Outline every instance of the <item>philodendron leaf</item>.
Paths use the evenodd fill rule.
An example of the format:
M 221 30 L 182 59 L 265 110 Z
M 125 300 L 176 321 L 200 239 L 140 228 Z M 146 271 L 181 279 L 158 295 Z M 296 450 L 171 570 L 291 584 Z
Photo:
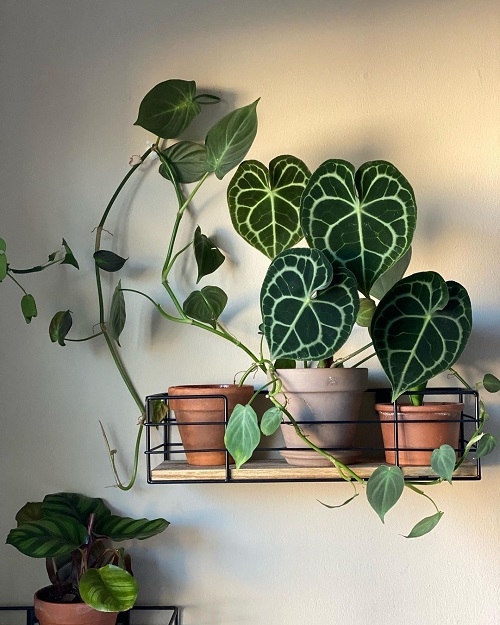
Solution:
M 261 289 L 261 308 L 263 323 L 263 329 L 270 351 L 272 359 L 285 358 L 300 360 L 319 360 L 328 357 L 343 345 L 349 336 L 356 318 L 359 306 L 359 300 L 354 276 L 345 268 L 334 269 L 321 251 L 313 249 L 302 248 L 281 252 L 270 265 Z
M 227 197 L 231 220 L 236 231 L 249 243 L 272 260 L 282 251 L 292 247 L 303 238 L 299 216 L 301 196 L 311 175 L 306 165 L 299 159 L 291 155 L 279 156 L 271 161 L 268 168 L 260 162 L 253 160 L 245 161 L 239 166 L 228 187 Z
M 367 483 L 367 499 L 371 506 L 379 516 L 384 523 L 385 514 L 395 505 L 401 496 L 404 488 L 404 476 L 402 470 L 397 466 L 380 465 L 372 474 Z
M 206 149 L 204 145 L 189 141 L 181 141 L 174 144 L 163 151 L 162 155 L 168 162 L 172 168 L 177 181 L 181 183 L 191 183 L 199 181 L 206 172 Z M 171 178 L 166 166 L 163 162 L 159 169 L 159 173 L 169 181 Z
M 214 172 L 217 178 L 221 179 L 244 159 L 254 140 L 257 130 L 257 119 L 256 108 L 258 100 L 253 103 L 233 111 L 220 120 L 208 131 L 205 143 L 207 150 L 206 171 Z
M 197 284 L 201 278 L 214 272 L 221 266 L 225 259 L 224 255 L 220 251 L 208 237 L 201 233 L 201 228 L 198 226 L 195 231 L 194 238 L 194 247 L 195 257 L 198 269 Z
M 109 322 L 109 331 L 110 335 L 116 342 L 120 346 L 119 338 L 124 328 L 126 320 L 126 312 L 125 301 L 121 286 L 121 281 L 119 281 L 114 291 L 111 303 Z
M 274 434 L 279 427 L 282 421 L 283 413 L 281 409 L 275 406 L 273 406 L 264 412 L 261 421 L 260 428 L 263 434 L 267 436 Z
M 75 519 L 85 526 L 87 525 L 91 514 L 95 515 L 96 523 L 112 515 L 109 509 L 101 498 L 93 498 L 76 493 L 66 492 L 62 492 L 45 496 L 42 506 L 43 517 L 48 519 L 53 518 L 62 518 L 66 517 Z
M 379 304 L 373 318 L 371 329 L 372 340 L 378 357 L 391 383 L 393 390 L 392 402 L 404 392 L 420 385 L 452 366 L 456 361 L 465 347 L 471 331 L 472 320 L 471 303 L 467 292 L 464 287 L 455 282 L 445 282 L 441 276 L 434 272 L 421 272 L 402 279 L 386 294 Z
M 425 518 L 420 521 L 415 525 L 411 531 L 405 538 L 417 538 L 422 536 L 428 533 L 435 528 L 441 519 L 444 513 L 440 511 L 433 515 Z
M 121 257 L 115 253 L 107 250 L 98 250 L 93 255 L 96 265 L 101 269 L 108 272 L 115 272 L 120 270 L 128 259 Z
M 77 549 L 84 544 L 87 536 L 86 527 L 71 517 L 60 517 L 58 518 L 44 519 L 26 523 L 10 531 L 6 543 L 12 545 L 25 555 L 38 558 L 50 558 L 68 554 Z
M 65 253 L 63 260 L 62 259 L 61 264 L 68 264 L 73 266 L 77 269 L 79 269 L 79 265 L 72 251 L 66 241 L 63 238 L 62 242 Z
M 368 298 L 360 298 L 360 306 L 358 314 L 356 320 L 357 325 L 364 327 L 370 327 L 373 316 L 376 308 L 376 304 L 372 299 Z
M 196 98 L 196 82 L 173 79 L 162 82 L 151 89 L 145 96 L 140 104 L 138 118 L 135 123 L 156 135 L 165 139 L 179 137 L 199 113 L 201 109 L 200 105 Z
M 416 224 L 416 208 L 413 190 L 406 178 L 390 163 L 383 161 L 366 162 L 356 173 L 354 166 L 346 161 L 334 159 L 325 162 L 313 173 L 302 198 L 301 222 L 305 237 L 310 247 L 322 250 L 331 262 L 346 266 L 356 277 L 359 290 L 368 298 L 374 283 L 409 249 Z
M 404 276 L 411 260 L 412 249 L 410 247 L 404 255 L 399 260 L 380 276 L 373 285 L 370 291 L 370 296 L 375 298 L 381 300 L 386 293 Z
M 456 452 L 450 445 L 444 444 L 438 449 L 434 449 L 431 456 L 431 467 L 439 476 L 447 481 L 451 484 L 452 482 L 452 477 L 456 462 Z
M 245 405 L 237 404 L 233 410 L 229 420 L 224 439 L 226 448 L 235 461 L 237 470 L 250 458 L 260 441 L 260 432 L 256 413 L 250 405 Z
M 82 600 L 95 609 L 104 612 L 117 612 L 129 610 L 135 603 L 138 593 L 138 585 L 136 580 L 131 574 L 119 567 L 110 564 L 98 569 L 92 568 L 88 569 L 82 576 L 79 583 L 79 590 Z
M 484 375 L 483 381 L 483 385 L 486 390 L 491 393 L 495 393 L 500 391 L 500 380 L 494 375 L 489 373 Z
M 36 303 L 34 297 L 30 294 L 24 294 L 21 300 L 21 309 L 24 317 L 27 323 L 31 323 L 32 318 L 37 317 L 37 310 Z
M 52 342 L 58 342 L 60 346 L 65 346 L 64 340 L 71 328 L 72 324 L 72 320 L 71 311 L 67 310 L 65 311 L 60 311 L 55 314 L 52 319 L 49 326 L 49 335 Z
M 495 449 L 496 445 L 496 437 L 490 434 L 485 433 L 478 442 L 477 449 L 476 453 L 474 454 L 475 458 L 481 458 L 489 454 Z
M 195 291 L 190 294 L 183 304 L 183 311 L 189 317 L 198 321 L 209 324 L 215 328 L 217 320 L 225 308 L 227 301 L 227 296 L 223 290 L 216 286 L 207 286 L 199 291 Z
M 5 278 L 7 274 L 8 266 L 6 254 L 6 241 L 0 238 L 0 283 Z
M 18 526 L 28 522 L 38 521 L 43 517 L 42 510 L 42 502 L 28 502 L 17 513 L 15 518 Z

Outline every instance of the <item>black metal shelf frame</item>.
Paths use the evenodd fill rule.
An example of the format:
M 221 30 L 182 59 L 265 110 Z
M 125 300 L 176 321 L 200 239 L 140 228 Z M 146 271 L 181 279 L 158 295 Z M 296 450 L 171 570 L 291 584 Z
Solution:
M 285 482 L 344 481 L 342 477 L 280 478 L 252 478 L 238 479 L 231 470 L 230 459 L 227 450 L 197 449 L 196 452 L 225 451 L 224 477 L 220 479 L 172 479 L 164 480 L 152 478 L 153 463 L 175 460 L 184 454 L 182 443 L 174 441 L 172 433 L 182 422 L 177 420 L 168 406 L 168 400 L 172 398 L 167 392 L 146 396 L 146 442 L 147 480 L 149 484 L 200 483 L 240 483 Z M 456 387 L 440 387 L 438 388 L 429 388 L 424 391 L 412 391 L 402 395 L 453 396 L 462 404 L 469 397 L 472 410 L 472 415 L 463 411 L 460 418 L 459 446 L 456 450 L 460 457 L 468 443 L 468 438 L 479 426 L 479 394 L 475 390 Z M 390 389 L 384 388 L 368 389 L 367 393 L 375 393 L 377 403 L 392 403 L 394 410 L 394 448 L 363 446 L 352 447 L 351 450 L 368 453 L 379 452 L 381 456 L 379 464 L 385 464 L 383 457 L 384 451 L 395 451 L 396 464 L 399 464 L 399 453 L 406 449 L 399 446 L 398 423 L 402 423 L 398 416 L 398 402 L 390 402 Z M 218 392 L 211 395 L 183 395 L 181 399 L 221 399 L 224 403 L 224 427 L 227 427 L 228 420 L 227 397 Z M 155 422 L 153 418 L 153 402 L 164 401 L 167 405 L 167 415 L 161 423 Z M 456 475 L 453 480 L 481 480 L 481 463 L 479 458 L 474 459 L 475 470 L 473 475 Z M 159 429 L 163 431 L 163 441 L 155 446 L 152 441 L 152 429 Z M 358 420 L 356 425 L 380 425 L 379 417 Z M 259 447 L 254 451 L 266 453 L 282 451 L 284 447 Z M 424 473 L 418 477 L 412 476 L 411 481 L 428 481 L 436 476 Z M 412 423 L 429 423 L 429 420 L 412 420 Z M 425 448 L 412 448 L 412 451 L 433 451 Z M 344 451 L 337 448 L 325 449 L 335 455 L 335 451 Z M 201 422 L 196 425 L 213 425 L 213 422 Z M 339 425 L 352 423 L 349 421 L 336 421 Z M 471 458 L 477 446 L 473 445 L 470 451 Z M 456 422 L 456 418 L 442 421 Z M 317 425 L 328 421 L 315 421 Z M 357 465 L 351 464 L 354 471 Z M 304 422 L 296 421 L 299 425 Z
M 118 613 L 117 622 L 121 625 L 129 625 L 136 620 L 132 618 L 131 613 L 134 612 L 144 612 L 149 611 L 166 612 L 165 616 L 170 619 L 164 622 L 164 625 L 181 625 L 180 618 L 180 609 L 175 606 L 169 606 L 150 605 L 146 606 L 135 606 L 129 611 Z M 26 625 L 35 625 L 38 623 L 33 606 L 0 606 L 0 613 L 11 612 L 26 612 Z

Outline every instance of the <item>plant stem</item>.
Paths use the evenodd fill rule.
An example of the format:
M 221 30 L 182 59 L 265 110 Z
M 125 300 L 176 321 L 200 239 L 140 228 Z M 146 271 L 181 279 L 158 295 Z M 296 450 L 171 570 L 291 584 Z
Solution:
M 27 292 L 22 286 L 14 277 L 10 272 L 11 271 L 9 268 L 9 273 L 8 271 L 7 275 L 23 292 L 23 293 L 27 295 L 28 294 Z

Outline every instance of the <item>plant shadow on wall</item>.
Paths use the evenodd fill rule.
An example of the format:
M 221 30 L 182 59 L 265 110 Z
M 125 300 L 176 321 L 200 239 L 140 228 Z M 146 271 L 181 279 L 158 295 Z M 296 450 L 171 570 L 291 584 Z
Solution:
M 136 123 L 157 137 L 143 155 L 131 157 L 130 167 L 106 207 L 95 232 L 94 258 L 99 330 L 84 338 L 71 338 L 72 314 L 68 309 L 57 312 L 50 323 L 50 340 L 63 346 L 70 341 L 104 340 L 140 415 L 131 480 L 123 484 L 116 471 L 115 456 L 103 430 L 117 486 L 129 490 L 135 481 L 144 419 L 144 401 L 130 377 L 120 355 L 120 337 L 126 321 L 125 293 L 146 298 L 160 316 L 174 323 L 190 325 L 205 330 L 242 350 L 251 363 L 239 382 L 240 386 L 258 370 L 269 381 L 232 410 L 224 441 L 238 468 L 251 458 L 263 435 L 273 435 L 282 424 L 293 434 L 292 448 L 300 447 L 299 456 L 284 455 L 290 464 L 318 461 L 336 467 L 339 475 L 354 486 L 353 499 L 365 482 L 349 464 L 353 458 L 329 453 L 332 447 L 347 445 L 322 438 L 316 425 L 303 424 L 309 417 L 294 412 L 295 377 L 307 390 L 318 377 L 322 386 L 343 383 L 344 395 L 360 397 L 366 386 L 367 370 L 359 366 L 376 355 L 390 380 L 393 403 L 408 391 L 414 405 L 423 403 L 423 390 L 431 378 L 447 370 L 469 390 L 470 386 L 453 367 L 468 342 L 472 325 L 472 310 L 467 290 L 457 282 L 446 281 L 433 270 L 406 276 L 418 211 L 412 186 L 393 164 L 380 160 L 366 162 L 358 169 L 343 159 L 328 159 L 312 173 L 304 162 L 291 154 L 275 157 L 268 166 L 254 160 L 243 161 L 257 133 L 257 100 L 224 116 L 209 129 L 203 143 L 179 139 L 204 106 L 215 105 L 221 100 L 214 94 L 198 93 L 194 81 L 168 80 L 154 87 L 141 102 Z M 165 257 L 157 272 L 165 293 L 160 301 L 117 280 L 110 308 L 106 311 L 102 273 L 118 273 L 128 260 L 102 246 L 102 236 L 115 202 L 133 175 L 155 155 L 159 173 L 171 187 L 169 201 L 175 196 L 177 206 L 170 236 L 165 244 Z M 212 284 L 196 286 L 223 265 L 224 255 L 197 224 L 187 245 L 178 246 L 179 227 L 210 175 L 220 180 L 237 167 L 227 189 L 228 208 L 236 232 L 271 261 L 259 294 L 262 319 L 258 351 L 246 346 L 221 322 L 228 298 L 221 288 Z M 458 458 L 454 444 L 438 444 L 428 461 L 438 477 L 428 484 L 449 481 L 471 451 L 479 458 L 493 450 L 496 438 L 483 431 L 488 415 L 481 399 L 477 429 Z M 383 521 L 386 513 L 399 499 L 405 487 L 432 501 L 420 487 L 405 478 L 399 465 L 381 465 L 366 482 L 367 500 Z M 19 273 L 37 272 L 54 264 L 78 265 L 67 243 L 42 266 L 21 271 L 8 264 L 5 241 L 1 241 L 0 279 L 9 278 L 21 288 Z M 184 299 L 177 295 L 173 271 L 187 253 L 194 253 L 197 270 L 191 295 Z M 347 343 L 355 324 L 367 329 L 366 345 L 345 357 L 334 356 Z M 434 502 L 435 513 L 419 522 L 407 536 L 421 536 L 435 527 L 443 514 Z M 24 291 L 20 305 L 28 324 L 36 315 L 34 296 Z M 272 404 L 259 421 L 252 404 L 264 388 Z M 476 387 L 492 392 L 500 391 L 500 380 L 489 373 Z M 163 401 L 154 405 L 154 421 L 162 422 L 167 410 Z

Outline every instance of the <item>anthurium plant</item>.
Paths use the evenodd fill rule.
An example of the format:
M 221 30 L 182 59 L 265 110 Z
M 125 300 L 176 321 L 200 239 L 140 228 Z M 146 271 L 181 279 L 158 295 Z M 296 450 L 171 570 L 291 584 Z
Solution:
M 144 540 L 164 531 L 170 523 L 164 519 L 135 519 L 112 514 L 102 499 L 89 497 L 75 493 L 63 492 L 45 496 L 42 502 L 26 503 L 16 514 L 17 527 L 11 530 L 6 541 L 25 555 L 35 558 L 45 558 L 47 570 L 52 586 L 44 589 L 48 596 L 44 598 L 54 602 L 75 603 L 84 602 L 99 611 L 116 612 L 128 610 L 135 604 L 138 592 L 138 584 L 132 574 L 130 557 L 122 547 L 114 547 L 112 543 L 133 539 Z

